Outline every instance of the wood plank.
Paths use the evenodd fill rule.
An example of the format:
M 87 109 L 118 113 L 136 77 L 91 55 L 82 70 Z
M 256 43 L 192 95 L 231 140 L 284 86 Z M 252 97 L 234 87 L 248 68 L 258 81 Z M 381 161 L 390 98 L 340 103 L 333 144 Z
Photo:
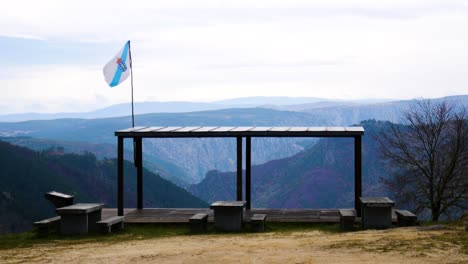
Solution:
M 231 130 L 237 128 L 235 127 L 219 127 L 215 129 L 210 131 L 211 132 L 227 132 Z
M 238 127 L 232 130 L 229 131 L 231 132 L 242 132 L 249 131 L 255 127 Z
M 345 127 L 345 130 L 348 132 L 364 132 L 364 128 L 362 127 Z
M 264 132 L 268 131 L 274 127 L 255 127 L 249 131 L 256 132 Z
M 137 131 L 140 133 L 143 132 L 154 132 L 167 127 L 159 127 L 151 126 Z
M 171 132 L 181 128 L 183 127 L 178 126 L 180 127 L 169 126 L 171 127 L 166 127 L 157 131 L 158 133 L 161 132 Z
M 200 127 L 200 128 L 193 131 L 191 132 L 208 132 L 213 130 L 219 128 L 219 126 L 211 126 L 209 127 Z
M 189 127 L 184 127 L 180 129 L 176 130 L 176 132 L 191 132 L 202 127 L 198 126 L 187 126 Z
M 345 128 L 346 127 L 327 127 L 326 130 L 328 132 L 344 132 L 346 131 Z
M 290 129 L 292 128 L 290 127 L 274 127 L 268 131 L 271 132 L 284 132 L 289 130 Z
M 327 130 L 327 128 L 325 127 L 309 127 L 307 131 L 310 132 L 326 132 Z
M 116 132 L 133 132 L 138 131 L 147 127 L 143 126 L 136 126 L 138 127 L 133 127 L 121 130 L 117 130 Z
M 304 132 L 308 131 L 309 128 L 307 127 L 292 127 L 287 131 L 294 132 Z

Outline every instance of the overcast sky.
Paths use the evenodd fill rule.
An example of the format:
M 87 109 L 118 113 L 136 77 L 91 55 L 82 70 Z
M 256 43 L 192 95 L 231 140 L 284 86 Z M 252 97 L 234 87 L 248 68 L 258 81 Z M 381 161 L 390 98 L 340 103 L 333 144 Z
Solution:
M 125 1 L 81 0 L 77 1 L 49 0 L 17 0 L 3 2 L 0 11 L 0 88 L 2 92 L 0 114 L 24 112 L 64 112 L 87 111 L 117 103 L 130 102 L 130 79 L 114 88 L 108 87 L 102 74 L 102 68 L 122 47 L 127 40 L 131 40 L 134 74 L 135 101 L 164 101 L 173 100 L 208 101 L 227 98 L 253 96 L 303 96 L 347 99 L 368 98 L 386 98 L 405 99 L 419 97 L 431 98 L 451 95 L 468 94 L 468 1 L 439 0 L 403 1 L 348 0 L 285 1 L 265 0 L 232 1 L 212 0 Z

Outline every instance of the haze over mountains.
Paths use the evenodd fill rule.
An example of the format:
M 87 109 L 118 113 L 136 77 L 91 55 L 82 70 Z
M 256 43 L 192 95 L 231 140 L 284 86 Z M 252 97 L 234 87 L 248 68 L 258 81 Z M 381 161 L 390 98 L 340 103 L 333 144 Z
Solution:
M 228 170 L 235 168 L 235 152 L 235 139 L 145 139 L 144 149 L 147 159 L 163 166 L 154 159 L 161 158 L 184 169 L 189 178 L 184 180 L 190 183 L 197 182 L 201 180 L 206 172 L 213 169 Z M 305 126 L 315 123 L 316 118 L 308 114 L 296 112 L 279 111 L 266 109 L 255 108 L 253 109 L 228 109 L 213 111 L 182 113 L 146 114 L 136 116 L 139 125 L 144 126 L 289 126 L 300 125 Z M 86 142 L 99 144 L 106 143 L 116 145 L 114 131 L 129 127 L 130 117 L 119 117 L 117 118 L 93 119 L 64 119 L 0 123 L 0 136 L 9 137 L 16 136 L 53 139 L 65 141 Z M 294 154 L 301 150 L 304 139 L 288 139 L 282 140 L 274 138 L 267 138 L 258 142 L 253 148 L 253 162 L 264 162 L 272 159 L 286 157 Z M 131 145 L 128 145 L 127 150 L 131 149 Z
M 369 119 L 398 121 L 402 110 L 410 106 L 416 101 L 368 102 L 345 101 L 335 102 L 323 102 L 316 98 L 277 98 L 264 97 L 260 98 L 235 99 L 223 102 L 227 105 L 243 103 L 251 103 L 256 100 L 261 104 L 273 101 L 287 103 L 295 103 L 307 100 L 316 100 L 316 103 L 293 105 L 271 105 L 267 108 L 233 108 L 216 110 L 180 113 L 157 113 L 138 115 L 135 118 L 137 126 L 348 126 Z M 152 170 L 173 181 L 183 186 L 203 180 L 207 172 L 214 169 L 221 171 L 231 171 L 235 169 L 235 140 L 231 139 L 147 139 L 144 145 L 145 160 Z M 6 122 L 0 123 L 0 136 L 9 137 L 26 137 L 99 144 L 108 144 L 115 147 L 116 139 L 113 132 L 130 126 L 132 119 L 128 116 L 123 117 L 92 119 L 63 119 L 17 122 Z M 313 144 L 314 140 L 265 138 L 256 140 L 253 146 L 253 164 L 259 164 L 272 160 L 291 156 L 303 150 Z M 434 100 L 446 100 L 468 105 L 468 95 L 443 98 Z M 117 151 L 109 151 L 109 157 L 114 157 Z M 131 145 L 127 145 L 126 150 L 131 150 Z M 283 109 L 276 110 L 270 108 Z
M 352 100 L 335 100 L 323 98 L 307 97 L 259 97 L 250 97 L 230 99 L 211 102 L 192 102 L 180 101 L 158 102 L 138 102 L 134 104 L 135 108 L 135 114 L 160 113 L 179 113 L 201 111 L 216 110 L 230 108 L 248 108 L 257 107 L 274 108 L 282 106 L 306 105 L 310 106 L 315 105 L 319 106 L 325 104 L 340 104 L 351 105 L 384 102 L 391 101 L 386 99 Z M 123 103 L 114 105 L 88 112 L 76 113 L 27 113 L 0 115 L 0 122 L 15 122 L 31 120 L 46 120 L 64 118 L 84 118 L 88 119 L 114 117 L 131 115 L 131 103 Z

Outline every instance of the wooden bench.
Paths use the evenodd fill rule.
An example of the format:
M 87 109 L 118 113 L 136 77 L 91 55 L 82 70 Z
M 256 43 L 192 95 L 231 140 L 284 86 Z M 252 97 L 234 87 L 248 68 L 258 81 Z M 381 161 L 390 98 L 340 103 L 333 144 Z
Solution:
M 54 191 L 50 191 L 50 192 L 45 193 L 45 198 L 51 202 L 55 207 L 55 208 L 59 208 L 72 205 L 74 201 L 74 196 Z
M 96 222 L 97 227 L 98 226 L 102 233 L 111 233 L 112 230 L 120 230 L 124 228 L 124 216 L 115 216 Z
M 60 222 L 61 218 L 60 216 L 56 216 L 51 218 L 35 222 L 33 224 L 35 228 L 38 235 L 45 235 L 54 232 L 58 232 L 60 229 Z
M 251 226 L 253 231 L 257 232 L 261 232 L 265 231 L 266 214 L 254 214 L 251 219 Z
M 412 226 L 416 225 L 417 221 L 417 216 L 409 211 L 407 210 L 395 210 L 397 217 L 398 226 Z
M 340 209 L 339 212 L 340 216 L 340 220 L 341 226 L 343 229 L 348 230 L 353 229 L 356 216 L 356 214 L 355 210 L 351 209 Z
M 193 233 L 199 233 L 206 232 L 207 230 L 208 215 L 203 213 L 198 213 L 189 218 L 190 231 Z

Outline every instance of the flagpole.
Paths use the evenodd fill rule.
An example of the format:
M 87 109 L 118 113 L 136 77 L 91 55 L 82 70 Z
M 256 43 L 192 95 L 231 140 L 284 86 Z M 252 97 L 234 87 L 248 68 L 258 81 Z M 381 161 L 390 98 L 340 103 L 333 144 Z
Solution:
M 133 89 L 133 75 L 132 58 L 131 53 L 130 40 L 128 41 L 129 47 L 129 55 L 130 61 L 131 79 L 131 97 L 132 103 L 131 101 L 132 107 L 132 127 L 134 127 L 134 106 Z
M 131 101 L 132 107 L 132 127 L 134 127 L 134 106 L 133 87 L 133 73 L 132 60 L 131 51 L 130 40 L 128 41 L 129 47 L 129 57 L 130 61 L 131 79 L 131 93 L 132 103 Z M 137 158 L 139 154 L 137 150 L 137 143 L 136 138 L 133 138 L 134 156 L 134 164 L 137 168 L 140 166 Z M 138 193 L 141 193 L 141 190 L 139 190 Z

